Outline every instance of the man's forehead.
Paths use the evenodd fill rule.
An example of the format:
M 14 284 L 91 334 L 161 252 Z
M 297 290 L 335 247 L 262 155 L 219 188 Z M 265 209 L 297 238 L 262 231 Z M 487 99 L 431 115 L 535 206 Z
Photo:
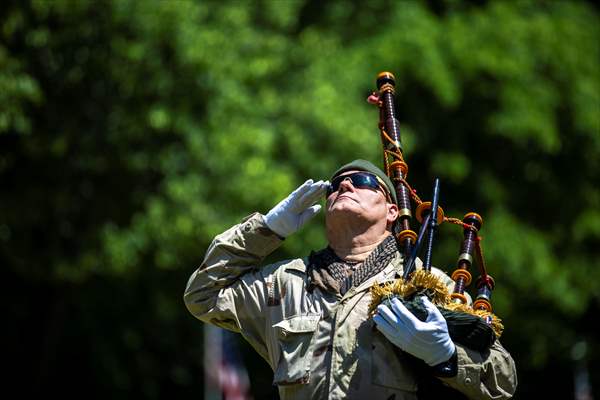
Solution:
M 344 171 L 344 172 L 336 176 L 338 177 L 343 176 L 350 175 L 357 172 L 365 172 L 367 171 L 357 170 L 347 170 L 349 171 Z

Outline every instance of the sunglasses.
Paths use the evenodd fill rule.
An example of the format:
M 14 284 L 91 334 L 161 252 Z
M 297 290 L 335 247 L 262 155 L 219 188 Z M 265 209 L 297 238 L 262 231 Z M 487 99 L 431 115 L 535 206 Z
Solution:
M 352 184 L 356 188 L 367 188 L 375 190 L 382 189 L 387 198 L 389 196 L 387 192 L 383 187 L 383 184 L 379 178 L 375 175 L 367 172 L 358 172 L 347 175 L 340 176 L 333 178 L 327 190 L 327 197 L 329 197 L 333 192 L 337 192 L 341 183 L 346 179 L 350 179 Z

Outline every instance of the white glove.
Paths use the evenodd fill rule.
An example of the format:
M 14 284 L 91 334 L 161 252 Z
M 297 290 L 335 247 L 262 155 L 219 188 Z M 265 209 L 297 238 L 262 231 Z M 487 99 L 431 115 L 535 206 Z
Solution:
M 406 352 L 424 361 L 430 366 L 434 366 L 450 359 L 456 348 L 449 335 L 446 321 L 437 308 L 431 303 L 427 297 L 423 296 L 422 301 L 428 312 L 426 321 L 421 321 L 415 316 L 396 298 L 391 300 L 391 308 L 381 303 L 377 308 L 377 313 L 373 318 L 379 331 L 391 342 Z
M 310 219 L 320 211 L 321 205 L 315 204 L 324 194 L 329 185 L 329 181 L 322 181 L 314 182 L 311 178 L 295 190 L 287 197 L 270 210 L 264 218 L 266 225 L 274 232 L 280 236 L 285 238 L 298 230 Z

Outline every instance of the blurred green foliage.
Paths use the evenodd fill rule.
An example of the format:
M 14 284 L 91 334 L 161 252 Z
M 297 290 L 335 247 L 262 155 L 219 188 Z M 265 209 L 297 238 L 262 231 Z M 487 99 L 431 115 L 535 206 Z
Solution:
M 28 386 L 42 392 L 86 389 L 100 396 L 158 398 L 202 395 L 202 326 L 188 315 L 180 298 L 187 280 L 213 237 L 253 211 L 265 212 L 307 178 L 325 179 L 341 164 L 358 157 L 381 162 L 376 109 L 365 101 L 380 70 L 391 70 L 398 79 L 397 98 L 410 183 L 427 199 L 435 175 L 442 180 L 442 200 L 446 213 L 458 217 L 473 209 L 484 217 L 483 242 L 488 268 L 496 280 L 495 307 L 507 326 L 503 341 L 518 362 L 521 398 L 540 397 L 545 389 L 560 397 L 572 394 L 570 350 L 581 339 L 592 345 L 586 354 L 593 380 L 600 382 L 598 337 L 588 322 L 599 311 L 600 179 L 600 21 L 598 7 L 584 1 L 396 1 L 386 0 L 321 2 L 313 0 L 234 2 L 45 0 L 7 3 L 0 12 L 0 260 L 6 273 L 5 296 L 11 322 L 6 330 L 14 374 L 27 377 Z M 287 241 L 271 258 L 302 256 L 325 245 L 321 218 Z M 434 257 L 435 264 L 452 271 L 462 234 L 443 225 Z M 254 396 L 261 399 L 271 393 L 269 371 L 253 370 Z M 555 388 L 547 385 L 548 377 L 562 377 Z

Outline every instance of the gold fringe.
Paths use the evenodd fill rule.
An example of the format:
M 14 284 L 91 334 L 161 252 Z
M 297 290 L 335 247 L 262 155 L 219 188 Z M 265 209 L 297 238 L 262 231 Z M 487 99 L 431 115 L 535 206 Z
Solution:
M 408 288 L 408 292 L 404 295 L 410 295 L 419 290 L 424 289 L 428 290 L 431 297 L 431 301 L 435 304 L 443 306 L 449 302 L 450 298 L 450 294 L 447 286 L 443 280 L 439 277 L 430 272 L 422 270 L 416 270 L 411 276 L 410 280 L 406 285 Z
M 384 300 L 396 296 L 404 298 L 409 296 L 420 290 L 426 289 L 430 292 L 432 301 L 435 304 L 444 306 L 450 302 L 450 296 L 446 284 L 437 276 L 432 273 L 421 270 L 417 270 L 411 275 L 411 279 L 407 282 L 399 279 L 392 283 L 386 283 L 381 285 L 376 281 L 370 290 L 372 300 L 369 309 L 370 315 L 374 314 L 377 306 Z
M 452 302 L 448 288 L 443 280 L 432 273 L 421 270 L 417 270 L 412 275 L 409 281 L 405 282 L 401 279 L 381 285 L 376 281 L 370 289 L 372 299 L 369 308 L 369 316 L 374 315 L 377 307 L 382 301 L 396 297 L 404 298 L 409 296 L 420 290 L 428 290 L 431 301 L 435 304 L 449 310 L 463 312 L 485 319 L 491 317 L 491 326 L 497 338 L 500 338 L 504 329 L 501 319 L 492 313 L 482 310 L 474 310 L 465 304 Z

